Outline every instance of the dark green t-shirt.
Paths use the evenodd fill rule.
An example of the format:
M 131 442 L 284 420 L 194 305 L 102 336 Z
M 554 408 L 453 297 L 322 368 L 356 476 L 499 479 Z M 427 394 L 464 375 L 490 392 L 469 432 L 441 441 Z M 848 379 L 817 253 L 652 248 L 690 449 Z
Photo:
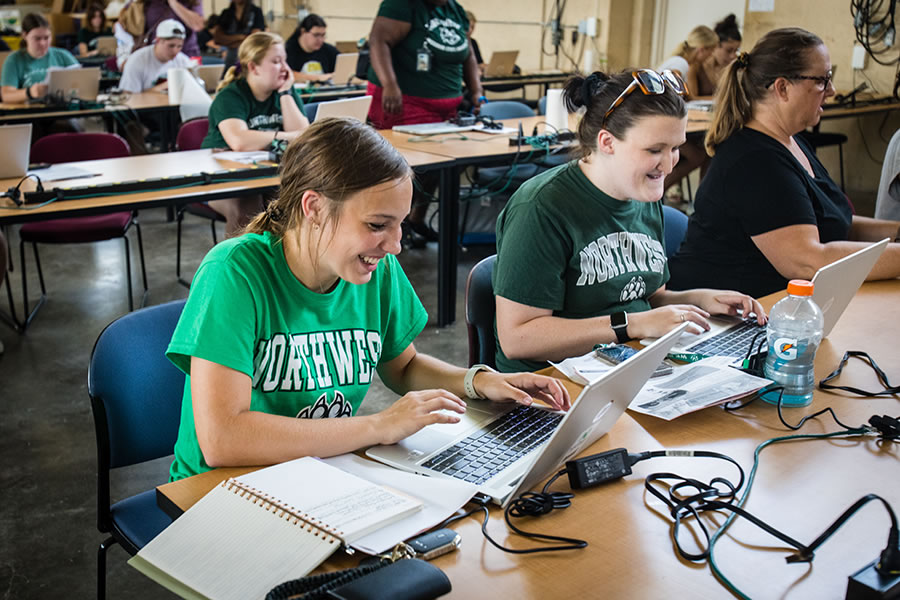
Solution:
M 217 125 L 227 119 L 236 118 L 247 122 L 249 130 L 283 131 L 283 119 L 280 106 L 280 95 L 273 92 L 265 101 L 259 102 L 253 95 L 245 78 L 240 77 L 224 88 L 216 96 L 209 110 L 209 130 L 201 145 L 202 148 L 229 148 Z M 298 91 L 294 88 L 292 94 L 301 112 L 305 114 L 303 103 Z
M 289 267 L 280 241 L 269 233 L 243 235 L 220 243 L 206 255 L 194 278 L 188 299 L 167 351 L 168 358 L 187 375 L 183 395 L 181 420 L 170 477 L 175 480 L 209 470 L 197 440 L 191 391 L 190 364 L 194 356 L 228 367 L 251 378 L 250 411 L 299 418 L 342 418 L 356 414 L 379 366 L 396 358 L 407 349 L 426 324 L 427 314 L 394 255 L 383 257 L 368 283 L 357 285 L 341 280 L 332 291 L 322 294 L 311 291 L 296 279 Z
M 617 311 L 640 312 L 651 308 L 647 299 L 669 279 L 664 245 L 662 207 L 659 202 L 620 201 L 608 196 L 591 183 L 579 168 L 578 161 L 572 161 L 529 179 L 514 195 L 499 217 L 497 224 L 497 259 L 494 267 L 493 282 L 495 294 L 524 305 L 551 310 L 556 317 L 580 319 L 610 314 Z M 545 367 L 546 363 L 511 360 L 504 355 L 498 336 L 496 362 L 501 371 L 531 371 Z
M 392 63 L 399 86 L 403 94 L 427 98 L 453 98 L 462 95 L 463 64 L 468 56 L 468 44 L 467 33 L 469 24 L 463 8 L 454 0 L 449 0 L 445 6 L 433 6 L 422 0 L 383 0 L 379 8 L 378 16 L 410 23 L 411 27 L 409 34 L 391 49 Z M 423 47 L 430 51 L 431 67 L 427 72 L 417 71 L 417 53 Z M 382 86 L 371 65 L 368 72 L 368 80 L 376 85 Z

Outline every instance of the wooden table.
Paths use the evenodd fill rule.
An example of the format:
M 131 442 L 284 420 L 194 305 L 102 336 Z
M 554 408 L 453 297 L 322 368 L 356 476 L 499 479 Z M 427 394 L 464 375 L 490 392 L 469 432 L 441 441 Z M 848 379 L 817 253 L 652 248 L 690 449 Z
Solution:
M 570 508 L 517 524 L 526 529 L 586 539 L 590 545 L 582 550 L 524 556 L 502 553 L 482 538 L 479 519 L 467 518 L 453 525 L 463 538 L 460 550 L 433 561 L 448 574 L 454 588 L 449 598 L 673 598 L 712 599 L 733 597 L 713 578 L 707 565 L 688 562 L 675 554 L 670 537 L 670 520 L 663 504 L 643 490 L 643 477 L 652 472 L 671 471 L 705 480 L 717 475 L 736 480 L 736 470 L 722 461 L 708 459 L 664 458 L 637 463 L 633 475 L 609 484 L 577 492 Z M 798 441 L 774 445 L 763 451 L 757 478 L 745 508 L 801 542 L 810 543 L 844 510 L 866 493 L 877 493 L 900 510 L 900 443 L 879 443 L 875 437 Z M 743 520 L 736 521 L 715 547 L 717 562 L 724 574 L 751 598 L 821 599 L 843 597 L 848 576 L 876 558 L 886 543 L 889 521 L 884 509 L 873 505 L 861 510 L 818 550 L 812 564 L 785 564 L 786 546 Z M 631 452 L 662 449 L 712 450 L 732 456 L 749 472 L 755 447 L 765 440 L 790 434 L 779 422 L 774 407 L 758 400 L 738 413 L 728 413 L 715 406 L 668 422 L 629 412 L 587 454 L 624 446 Z M 836 367 L 845 349 L 868 351 L 895 383 L 900 377 L 894 346 L 900 321 L 900 280 L 864 284 L 817 354 L 815 365 L 817 381 Z M 864 399 L 844 393 L 829 393 L 816 389 L 812 406 L 785 410 L 789 422 L 830 405 L 844 422 L 857 427 L 874 414 L 898 415 L 898 397 Z M 159 504 L 171 510 L 185 510 L 222 479 L 248 470 L 223 469 L 158 487 Z M 873 372 L 860 362 L 849 363 L 840 382 L 872 390 L 880 389 Z M 498 508 L 492 507 L 489 531 L 499 542 L 518 549 L 535 545 L 509 533 Z M 809 422 L 801 433 L 826 433 L 840 429 L 828 417 Z M 342 555 L 330 558 L 322 567 L 327 570 L 354 566 L 355 559 Z M 569 488 L 563 477 L 552 488 L 561 492 Z M 762 299 L 768 309 L 779 295 Z M 684 544 L 690 544 L 689 533 L 684 532 Z M 573 394 L 578 386 L 566 383 Z

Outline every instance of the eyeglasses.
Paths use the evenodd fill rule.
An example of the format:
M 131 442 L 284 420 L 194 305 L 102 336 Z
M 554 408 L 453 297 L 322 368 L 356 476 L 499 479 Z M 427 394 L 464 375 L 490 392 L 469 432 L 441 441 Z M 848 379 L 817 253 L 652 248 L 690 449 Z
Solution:
M 779 76 L 791 80 L 811 80 L 816 82 L 816 86 L 820 91 L 824 91 L 833 80 L 833 70 L 829 70 L 825 76 L 792 75 Z M 775 79 L 766 86 L 767 88 L 774 84 Z
M 605 114 L 601 123 L 602 129 L 611 114 L 629 95 L 637 89 L 641 90 L 644 95 L 660 95 L 665 93 L 665 87 L 669 86 L 676 94 L 684 96 L 689 94 L 687 86 L 679 74 L 668 69 L 658 73 L 649 69 L 642 69 L 632 72 L 633 80 L 611 104 Z

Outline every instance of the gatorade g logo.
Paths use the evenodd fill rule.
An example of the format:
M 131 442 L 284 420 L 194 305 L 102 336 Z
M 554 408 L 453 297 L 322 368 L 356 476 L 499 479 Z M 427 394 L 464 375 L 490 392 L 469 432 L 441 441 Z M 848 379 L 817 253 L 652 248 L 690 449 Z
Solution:
M 790 338 L 778 338 L 774 344 L 774 350 L 776 357 L 785 360 L 793 360 L 797 358 L 797 340 Z

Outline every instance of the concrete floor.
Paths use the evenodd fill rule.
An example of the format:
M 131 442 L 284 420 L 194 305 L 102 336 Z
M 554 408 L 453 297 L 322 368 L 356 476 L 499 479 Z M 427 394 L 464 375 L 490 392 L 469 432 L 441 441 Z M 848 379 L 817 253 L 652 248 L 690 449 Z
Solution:
M 0 339 L 7 349 L 0 356 L 0 557 L 0 595 L 1 599 L 90 598 L 96 593 L 96 548 L 103 537 L 96 528 L 96 446 L 94 428 L 86 386 L 86 374 L 93 344 L 104 327 L 127 311 L 122 241 L 116 240 L 103 243 L 40 248 L 49 299 L 23 337 L 0 324 Z M 457 323 L 441 330 L 435 326 L 437 247 L 432 243 L 426 250 L 405 251 L 399 258 L 432 319 L 415 344 L 419 350 L 460 365 L 467 363 L 467 347 L 462 296 L 468 269 L 494 248 L 477 248 L 461 254 L 458 275 Z M 175 281 L 175 223 L 166 223 L 164 210 L 158 209 L 140 213 L 151 294 L 147 304 L 158 304 L 187 296 L 187 290 Z M 116 545 L 108 554 L 108 597 L 137 599 L 173 597 L 124 563 L 128 554 Z M 114 478 L 114 499 L 151 488 L 167 479 L 168 458 L 119 471 Z M 208 222 L 188 215 L 184 229 L 184 269 L 191 274 L 211 245 Z M 394 398 L 393 394 L 376 382 L 362 407 L 364 411 L 376 411 Z M 21 288 L 16 227 L 10 229 L 16 271 L 10 275 L 21 315 Z M 33 260 L 29 251 L 29 292 L 34 300 L 38 285 Z M 133 274 L 137 291 L 139 268 L 133 243 Z M 6 310 L 6 290 L 0 289 L 0 310 Z

